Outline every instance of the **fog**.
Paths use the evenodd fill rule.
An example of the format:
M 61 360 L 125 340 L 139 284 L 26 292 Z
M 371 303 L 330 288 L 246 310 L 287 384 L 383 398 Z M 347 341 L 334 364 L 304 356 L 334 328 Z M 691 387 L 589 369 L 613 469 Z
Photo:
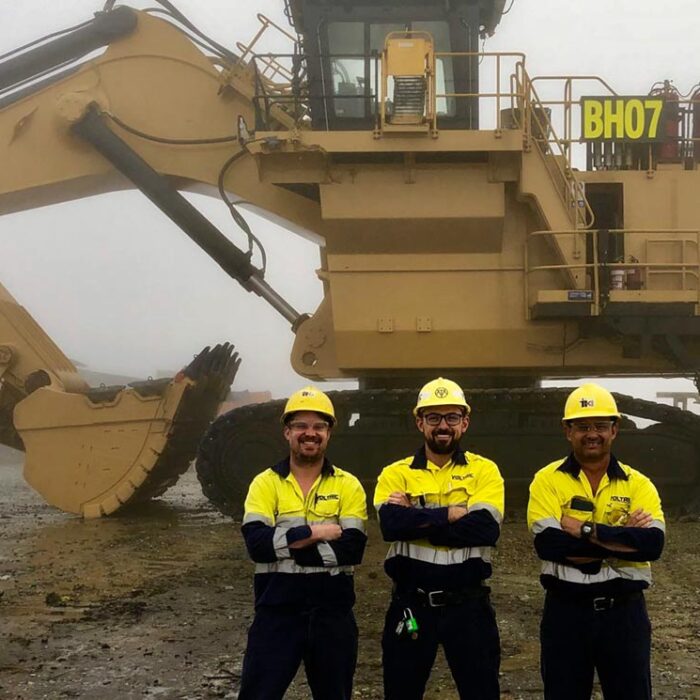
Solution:
M 245 358 L 234 388 L 271 391 L 281 397 L 306 381 L 290 369 L 289 358 L 293 337 L 286 321 L 257 297 L 246 293 L 138 192 L 120 192 L 0 217 L 0 280 L 31 313 L 68 356 L 94 369 L 136 376 L 154 375 L 180 367 L 204 345 L 230 340 Z M 596 0 L 564 2 L 557 0 L 515 0 L 494 36 L 484 44 L 487 51 L 519 51 L 526 52 L 529 74 L 601 74 L 621 94 L 646 94 L 653 83 L 669 77 L 683 94 L 700 79 L 696 54 L 700 14 L 698 0 L 661 4 L 650 0 Z M 263 242 L 268 254 L 267 280 L 299 311 L 314 311 L 321 299 L 321 285 L 313 271 L 320 265 L 317 246 L 251 213 L 245 214 L 254 232 Z M 1 2 L 0 7 L 0 54 L 50 32 L 84 21 L 102 5 L 91 0 Z M 257 30 L 256 13 L 261 12 L 286 27 L 282 0 L 261 0 L 245 3 L 228 0 L 175 0 L 175 4 L 203 31 L 226 46 L 250 39 Z M 668 380 L 606 380 L 609 387 L 649 398 L 657 391 L 693 391 L 693 385 L 685 379 Z M 192 200 L 232 240 L 243 246 L 246 240 L 232 222 L 224 205 L 215 199 L 192 195 Z M 153 4 L 136 1 L 135 8 Z

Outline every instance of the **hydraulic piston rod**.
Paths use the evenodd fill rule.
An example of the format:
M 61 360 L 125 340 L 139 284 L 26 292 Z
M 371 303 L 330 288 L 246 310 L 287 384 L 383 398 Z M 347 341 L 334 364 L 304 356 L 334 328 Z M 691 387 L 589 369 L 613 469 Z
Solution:
M 90 107 L 83 118 L 72 126 L 73 132 L 93 146 L 98 151 L 120 172 L 124 175 L 214 260 L 220 265 L 228 275 L 237 281 L 246 289 L 262 297 L 286 319 L 290 322 L 294 331 L 304 318 L 263 279 L 259 270 L 251 264 L 248 255 L 239 249 L 200 212 L 171 185 L 168 180 L 156 171 L 110 129 L 95 107 Z

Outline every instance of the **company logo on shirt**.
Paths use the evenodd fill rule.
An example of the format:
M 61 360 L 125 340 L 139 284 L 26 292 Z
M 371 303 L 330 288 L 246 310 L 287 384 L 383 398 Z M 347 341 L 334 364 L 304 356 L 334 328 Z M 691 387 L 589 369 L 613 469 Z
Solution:
M 610 499 L 612 501 L 616 502 L 629 504 L 631 501 L 630 497 L 624 496 L 620 496 L 612 495 Z
M 469 479 L 474 477 L 474 475 L 470 473 L 468 474 L 462 475 L 458 475 L 454 474 L 450 476 L 451 480 L 456 481 L 461 481 Z
M 627 496 L 611 495 L 605 513 L 607 522 L 611 525 L 616 526 L 624 526 L 628 519 L 631 505 L 631 498 Z
M 316 500 L 319 501 L 326 501 L 339 500 L 339 495 L 337 494 L 326 494 L 324 495 L 320 494 L 316 496 Z

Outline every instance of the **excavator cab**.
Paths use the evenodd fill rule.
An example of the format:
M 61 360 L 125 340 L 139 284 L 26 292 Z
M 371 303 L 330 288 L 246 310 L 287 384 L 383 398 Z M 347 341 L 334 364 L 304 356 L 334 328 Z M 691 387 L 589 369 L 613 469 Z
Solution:
M 385 101 L 394 119 L 417 106 L 420 112 L 426 86 L 422 81 L 426 72 L 437 96 L 437 124 L 442 129 L 476 129 L 479 125 L 477 98 L 479 91 L 478 53 L 480 37 L 493 32 L 503 9 L 503 3 L 496 0 L 388 0 L 354 3 L 336 0 L 321 3 L 314 0 L 286 0 L 287 13 L 300 38 L 295 55 L 290 57 L 292 78 L 291 99 L 299 99 L 303 83 L 308 102 L 310 126 L 315 130 L 360 130 L 376 128 Z M 382 59 L 391 46 L 395 57 L 404 50 L 416 49 L 420 52 L 418 70 L 411 70 L 409 75 L 382 75 Z M 258 95 L 258 128 L 265 129 L 264 108 L 267 98 L 262 88 Z M 263 70 L 268 64 L 268 55 L 256 58 Z M 264 80 L 257 84 L 264 89 Z

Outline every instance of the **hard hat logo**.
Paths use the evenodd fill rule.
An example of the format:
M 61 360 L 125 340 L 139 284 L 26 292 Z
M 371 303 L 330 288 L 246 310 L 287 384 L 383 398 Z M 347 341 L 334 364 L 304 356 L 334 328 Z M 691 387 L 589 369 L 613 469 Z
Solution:
M 450 380 L 441 377 L 430 382 L 423 386 L 419 393 L 417 403 L 413 411 L 414 415 L 416 415 L 425 408 L 439 406 L 459 406 L 463 408 L 466 414 L 470 413 L 470 406 L 466 401 L 464 393 L 459 385 Z
M 281 418 L 282 422 L 286 423 L 287 419 L 291 414 L 302 411 L 309 411 L 318 413 L 328 418 L 332 426 L 336 421 L 334 407 L 329 397 L 323 392 L 311 386 L 301 389 L 290 396 L 286 404 Z
M 593 418 L 600 417 L 619 418 L 620 416 L 614 397 L 609 391 L 599 385 L 590 383 L 585 384 L 571 392 L 565 404 L 563 420 L 568 421 L 584 418 Z

